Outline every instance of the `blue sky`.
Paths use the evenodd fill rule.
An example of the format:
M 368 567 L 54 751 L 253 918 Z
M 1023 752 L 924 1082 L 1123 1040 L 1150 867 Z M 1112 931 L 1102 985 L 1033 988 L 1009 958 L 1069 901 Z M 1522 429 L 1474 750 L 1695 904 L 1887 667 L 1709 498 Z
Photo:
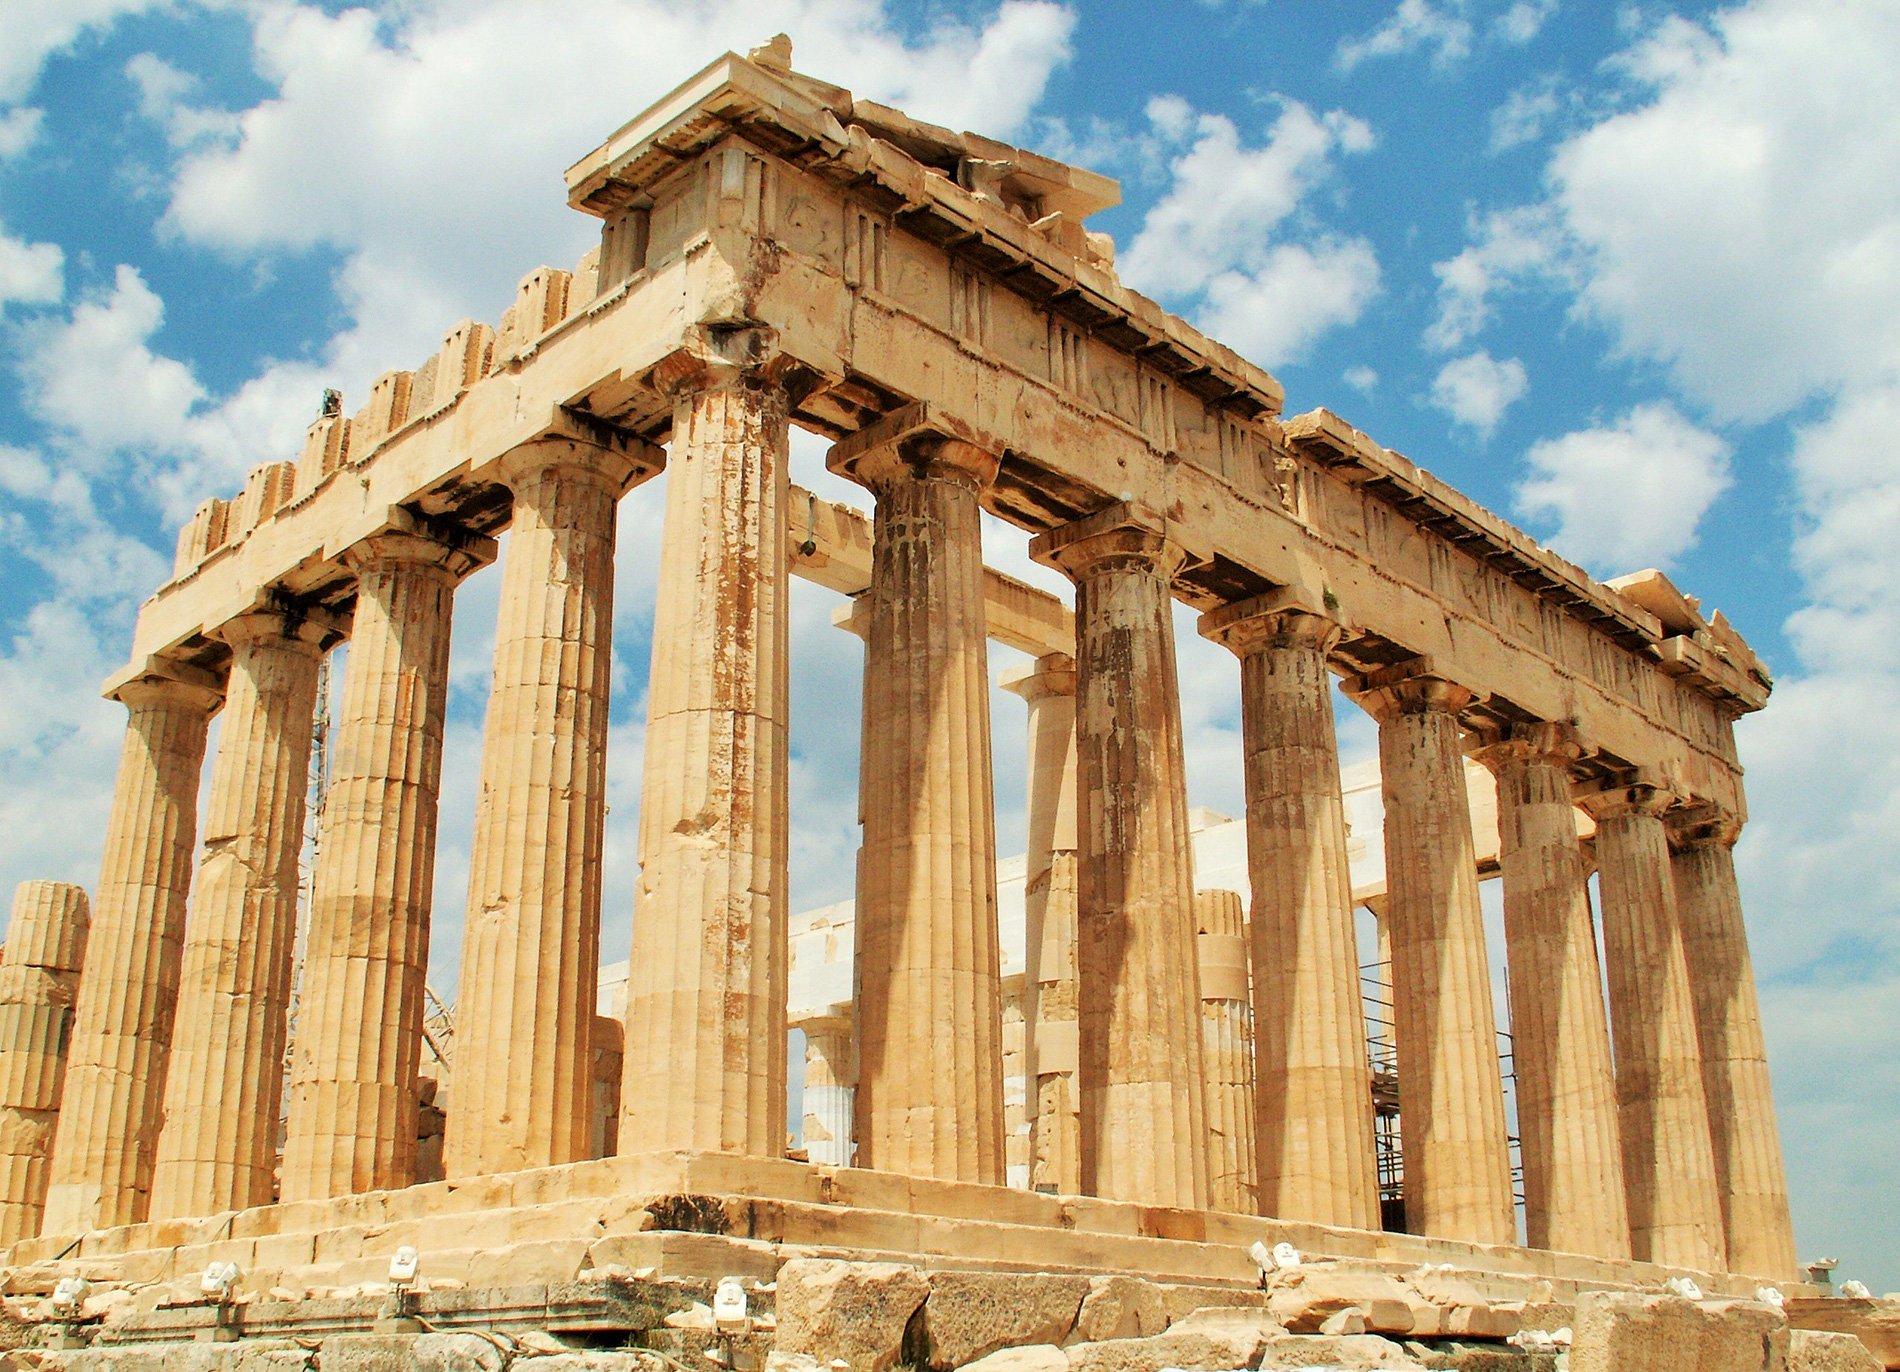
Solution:
M 1775 700 L 1739 727 L 1754 816 L 1740 853 L 1804 1257 L 1833 1254 L 1878 1290 L 1900 1287 L 1891 1198 L 1900 1188 L 1900 923 L 1900 460 L 1900 12 L 1887 0 L 1754 0 L 1732 6 L 1459 1 L 886 4 L 876 0 L 735 0 L 684 7 L 655 0 L 411 0 L 374 9 L 272 1 L 11 0 L 0 12 L 0 695 L 0 881 L 94 878 L 123 713 L 96 700 L 97 682 L 124 657 L 136 603 L 167 574 L 175 529 L 200 499 L 236 492 L 248 467 L 293 456 L 323 386 L 341 386 L 353 411 L 380 370 L 417 365 L 458 318 L 496 320 L 522 274 L 577 260 L 597 226 L 563 206 L 561 170 L 716 52 L 792 32 L 798 68 L 934 120 L 1010 139 L 1120 178 L 1126 203 L 1090 222 L 1117 238 L 1123 277 L 1277 373 L 1293 413 L 1324 404 L 1604 577 L 1653 564 L 1730 617 L 1778 674 Z M 795 902 L 806 906 L 849 893 L 858 645 L 827 624 L 833 601 L 807 587 L 796 598 Z M 649 488 L 623 507 L 604 958 L 626 955 L 658 501 Z M 483 572 L 460 593 L 432 979 L 452 994 L 496 577 Z M 1238 814 L 1237 689 L 1232 668 L 1181 620 L 1192 801 Z M 1021 844 L 1021 703 L 996 697 L 999 832 Z M 822 444 L 799 442 L 797 476 L 823 486 Z M 991 528 L 995 562 L 1026 568 L 1019 537 Z M 1371 747 L 1364 721 L 1341 717 L 1349 754 Z

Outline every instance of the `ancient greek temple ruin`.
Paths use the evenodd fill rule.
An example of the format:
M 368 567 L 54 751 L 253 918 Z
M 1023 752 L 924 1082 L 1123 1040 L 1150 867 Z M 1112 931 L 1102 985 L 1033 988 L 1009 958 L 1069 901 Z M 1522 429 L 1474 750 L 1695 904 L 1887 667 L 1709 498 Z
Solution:
M 228 1259 L 261 1288 L 377 1277 L 398 1242 L 473 1286 L 531 1269 L 565 1281 L 608 1266 L 768 1279 L 788 1253 L 870 1254 L 1004 1271 L 1139 1272 L 1252 1287 L 1255 1240 L 1368 1263 L 1445 1263 L 1573 1293 L 1691 1273 L 1716 1292 L 1798 1280 L 1789 1209 L 1732 849 L 1747 812 L 1732 725 L 1768 701 L 1769 677 L 1736 631 L 1652 572 L 1603 585 L 1325 408 L 1287 416 L 1277 380 L 1124 285 L 1088 216 L 1119 202 L 1115 182 L 1021 149 L 932 126 L 794 71 L 780 43 L 715 62 L 567 170 L 569 205 L 600 220 L 600 244 L 572 270 L 534 269 L 496 325 L 461 321 L 417 368 L 385 373 L 353 416 L 328 403 L 302 449 L 197 510 L 107 692 L 128 714 L 97 887 L 23 887 L 0 974 L 5 1237 L 16 1269 L 166 1277 Z M 835 1023 L 809 1021 L 808 1109 L 828 1100 L 830 1148 L 788 1155 L 788 578 L 841 590 L 865 656 L 852 990 Z M 665 487 L 624 1026 L 596 1017 L 617 501 L 644 482 Z M 1383 1222 L 1333 688 L 1376 719 L 1404 1229 Z M 1200 891 L 1191 858 L 1173 608 L 1230 651 L 1245 740 L 1244 880 Z M 507 535 L 465 911 L 431 909 L 449 644 L 458 587 Z M 1021 872 L 1029 962 L 1013 1025 L 1029 1140 L 1009 1181 L 988 643 L 1033 655 L 1006 683 L 1027 708 L 1029 841 Z M 418 1163 L 430 924 L 461 918 L 464 950 L 438 1181 Z M 294 1033 L 288 1017 L 313 713 L 325 651 L 347 640 Z M 985 567 L 978 528 L 987 510 L 1073 584 L 1073 606 Z M 1486 947 L 1466 767 L 1494 793 L 1505 946 Z M 826 436 L 830 469 L 865 488 L 868 518 L 789 484 L 789 428 Z M 1508 968 L 1523 1206 L 1515 1205 L 1491 986 L 1494 959 Z M 596 1127 L 600 1057 L 626 1046 L 612 1130 Z M 222 716 L 202 799 L 207 727 Z

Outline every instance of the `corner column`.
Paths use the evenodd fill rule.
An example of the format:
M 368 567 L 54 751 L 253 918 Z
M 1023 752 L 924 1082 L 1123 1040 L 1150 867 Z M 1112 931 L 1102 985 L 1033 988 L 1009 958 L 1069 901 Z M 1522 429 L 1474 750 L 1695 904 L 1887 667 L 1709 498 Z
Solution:
M 785 544 L 790 396 L 763 334 L 744 334 L 753 353 L 734 358 L 698 344 L 666 360 L 652 379 L 674 402 L 654 633 L 640 825 L 641 872 L 634 918 L 618 1152 L 683 1149 L 780 1157 L 786 1148 L 788 921 L 788 564 Z
M 488 703 L 456 1015 L 456 1048 L 444 1148 L 445 1171 L 450 1180 L 585 1159 L 592 1154 L 593 1028 L 597 982 L 617 500 L 655 465 L 642 449 L 552 437 L 522 445 L 500 460 L 496 474 L 513 492 L 513 514 L 503 568 L 493 683 Z
M 947 418 L 915 406 L 886 417 L 833 447 L 828 466 L 865 484 L 876 496 L 865 674 L 861 811 L 864 829 L 857 908 L 856 956 L 858 1080 L 855 1104 L 858 1164 L 908 1174 L 1001 1185 L 1005 1179 L 1002 1023 L 984 589 L 978 493 L 995 478 L 999 450 Z
M 1219 608 L 1202 617 L 1201 633 L 1239 655 L 1251 891 L 1250 933 L 1260 1214 L 1369 1230 L 1380 1228 L 1373 1112 L 1328 657 L 1341 629 L 1328 617 L 1275 594 Z
M 61 1103 L 72 1017 L 90 919 L 85 891 L 75 884 L 28 880 L 16 888 L 0 972 L 0 1248 L 38 1234 L 46 1191 L 48 1155 Z
M 175 1010 L 208 721 L 223 695 L 210 681 L 148 675 L 117 688 L 129 715 L 111 809 L 71 1038 L 60 1120 L 55 1132 L 41 1232 L 62 1235 L 141 1222 L 147 1217 L 154 1144 L 159 1130 Z
M 1631 1251 L 1608 1022 L 1568 767 L 1583 751 L 1569 725 L 1542 723 L 1514 726 L 1475 753 L 1497 778 L 1506 943 L 1529 1246 L 1627 1260 Z
M 288 610 L 260 610 L 241 615 L 215 631 L 232 652 L 224 718 L 208 796 L 204 842 L 184 945 L 178 1004 L 152 1182 L 151 1219 L 202 1216 L 271 1203 L 273 1195 L 298 896 L 298 855 L 304 839 L 305 805 L 319 668 L 327 627 Z
M 1229 890 L 1203 890 L 1195 893 L 1206 1100 L 1210 1205 L 1219 1211 L 1251 1215 L 1260 1213 L 1257 1183 L 1256 1114 L 1246 923 L 1239 894 Z
M 1694 1001 L 1702 1076 L 1727 1245 L 1728 1268 L 1734 1272 L 1785 1280 L 1796 1267 L 1788 1194 L 1757 996 L 1732 854 L 1741 827 L 1737 819 L 1704 806 L 1669 824 L 1674 884 L 1687 968 Z
M 1031 1188 L 1048 1193 L 1073 1194 L 1079 1190 L 1079 1101 L 1076 1074 L 1076 802 L 1075 659 L 1067 653 L 1050 653 L 1003 675 L 1001 686 L 1028 704 L 1028 780 L 1025 909 L 1025 983 L 1028 995 L 1027 1087 L 1032 1129 Z
M 1205 1210 L 1209 1200 L 1195 927 L 1178 682 L 1173 639 L 1171 580 L 1188 558 L 1181 546 L 1125 503 L 1036 537 L 1031 555 L 1066 572 L 1077 586 L 1078 926 L 1078 1075 L 1081 1087 L 1081 1188 L 1088 1194 L 1155 1205 Z
M 1495 1019 L 1479 897 L 1474 842 L 1464 777 L 1458 712 L 1473 699 L 1472 693 L 1415 660 L 1354 681 L 1346 689 L 1378 719 L 1398 1067 L 1407 1229 L 1424 1235 L 1495 1244 L 1514 1243 L 1516 1227 Z
M 854 1166 L 853 1101 L 856 1077 L 853 1017 L 845 1013 L 809 1018 L 798 1025 L 806 1037 L 803 1134 L 808 1160 L 813 1164 L 846 1167 Z
M 1639 1260 L 1716 1272 L 1725 1266 L 1725 1244 L 1691 990 L 1663 816 L 1675 797 L 1658 785 L 1640 778 L 1578 798 L 1596 819 L 1602 919 L 1633 1256 Z
M 298 1028 L 293 1054 L 280 1185 L 281 1200 L 294 1201 L 405 1187 L 415 1180 L 419 1101 L 416 1088 L 424 1013 L 453 595 L 458 581 L 494 557 L 494 540 L 426 532 L 419 527 L 371 536 L 342 554 L 357 580 L 357 595 L 308 927 Z

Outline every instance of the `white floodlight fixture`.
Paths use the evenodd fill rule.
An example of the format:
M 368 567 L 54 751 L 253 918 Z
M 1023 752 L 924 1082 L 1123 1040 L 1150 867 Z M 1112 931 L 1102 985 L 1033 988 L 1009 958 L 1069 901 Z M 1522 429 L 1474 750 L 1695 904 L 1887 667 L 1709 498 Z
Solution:
M 1840 1296 L 1847 1299 L 1864 1300 L 1871 1299 L 1872 1293 L 1869 1287 L 1863 1282 L 1856 1280 L 1850 1280 L 1843 1283 L 1840 1289 Z
M 730 1275 L 720 1279 L 714 1292 L 713 1311 L 715 1326 L 720 1333 L 729 1335 L 744 1333 L 749 1329 L 748 1298 L 739 1277 Z
M 1665 1282 L 1666 1290 L 1678 1296 L 1691 1301 L 1699 1301 L 1703 1299 L 1703 1293 L 1697 1283 L 1689 1276 L 1673 1276 Z
M 204 1270 L 201 1276 L 200 1287 L 202 1294 L 212 1301 L 221 1304 L 230 1300 L 240 1274 L 237 1265 L 230 1261 L 212 1261 Z
M 1757 1288 L 1756 1299 L 1778 1310 L 1785 1308 L 1785 1294 L 1776 1286 L 1764 1285 Z
M 83 1304 L 91 1289 L 89 1281 L 82 1277 L 68 1276 L 58 1280 L 49 1299 L 56 1316 L 69 1320 L 78 1318 L 82 1311 Z
M 419 1273 L 419 1252 L 414 1246 L 404 1245 L 398 1249 L 391 1259 L 388 1276 L 391 1287 L 400 1292 L 415 1286 Z

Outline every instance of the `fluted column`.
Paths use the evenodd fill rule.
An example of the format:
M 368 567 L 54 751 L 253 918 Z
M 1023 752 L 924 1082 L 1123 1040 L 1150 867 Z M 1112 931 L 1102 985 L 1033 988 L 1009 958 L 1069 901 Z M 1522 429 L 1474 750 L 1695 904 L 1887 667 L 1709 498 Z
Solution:
M 1702 1072 L 1730 1271 L 1784 1280 L 1796 1265 L 1787 1186 L 1757 995 L 1732 853 L 1741 824 L 1732 816 L 1706 806 L 1671 820 L 1669 831 L 1679 920 L 1695 1007 Z
M 799 1025 L 806 1037 L 805 1073 L 803 1095 L 803 1139 L 810 1163 L 846 1167 L 854 1164 L 853 1120 L 856 1077 L 854 1028 L 851 1016 L 833 1015 L 804 1020 Z
M 1068 653 L 1050 653 L 1003 675 L 1001 686 L 1024 699 L 1028 708 L 1028 778 L 1025 908 L 1025 984 L 1029 994 L 1026 1091 L 1031 1118 L 1031 1188 L 1070 1195 L 1079 1189 L 1079 1100 L 1076 1080 L 1075 881 L 1076 818 L 1075 661 Z
M 1255 1136 L 1255 1094 L 1246 923 L 1239 894 L 1229 890 L 1196 891 L 1197 945 L 1202 1018 L 1210 1203 L 1214 1209 L 1241 1214 L 1259 1214 Z
M 1582 752 L 1572 728 L 1559 724 L 1517 725 L 1479 750 L 1477 756 L 1497 777 L 1506 945 L 1512 1012 L 1512 1034 L 1529 1246 L 1628 1259 L 1631 1250 L 1608 1022 L 1568 767 Z
M 272 1202 L 298 895 L 298 855 L 303 843 L 308 768 L 324 626 L 289 611 L 244 613 L 215 632 L 232 649 L 226 704 L 208 798 L 203 846 L 184 943 L 178 1005 L 152 1183 L 151 1219 L 200 1216 Z
M 1407 1229 L 1417 1233 L 1481 1243 L 1514 1243 L 1515 1219 L 1498 1047 L 1457 712 L 1471 700 L 1471 692 L 1415 664 L 1402 665 L 1352 683 L 1348 690 L 1378 719 L 1395 1013 Z
M 1119 1200 L 1201 1209 L 1208 1203 L 1200 1013 L 1179 693 L 1173 638 L 1171 580 L 1186 560 L 1184 549 L 1124 504 L 1037 537 L 1031 555 L 1064 571 L 1077 586 L 1078 926 L 1078 1073 L 1081 1089 L 1082 1191 Z
M 690 1149 L 781 1156 L 786 1145 L 786 1004 L 788 965 L 788 564 L 785 544 L 789 397 L 771 364 L 742 368 L 686 352 L 665 363 L 658 379 L 673 395 L 674 413 L 654 633 L 640 828 L 641 872 L 634 923 L 627 1017 L 628 1070 L 623 1076 L 618 1150 Z
M 75 1009 L 60 1120 L 55 1132 L 42 1229 L 47 1234 L 71 1234 L 140 1222 L 147 1217 L 154 1143 L 159 1130 L 180 972 L 181 953 L 197 823 L 197 803 L 209 718 L 222 696 L 208 685 L 153 675 L 130 682 L 116 691 L 129 713 L 91 919 L 86 964 Z
M 903 1173 L 1001 1185 L 1005 1178 L 1002 1021 L 988 697 L 987 640 L 978 493 L 995 475 L 998 460 L 987 447 L 914 407 L 894 414 L 833 447 L 829 465 L 870 487 L 875 504 L 865 675 L 861 814 L 864 830 L 856 920 L 858 1063 L 856 1134 L 859 1164 Z
M 87 893 L 75 884 L 28 880 L 16 888 L 0 971 L 0 1248 L 38 1234 L 46 1189 L 48 1156 L 61 1102 L 73 1008 L 79 983 L 89 925 Z
M 444 1159 L 449 1179 L 576 1161 L 592 1153 L 593 1026 L 599 955 L 600 888 L 611 655 L 613 569 L 617 500 L 634 478 L 652 470 L 645 456 L 569 439 L 548 439 L 519 447 L 500 461 L 498 474 L 513 493 L 473 842 Z
M 419 1073 L 454 586 L 494 554 L 492 539 L 445 537 L 418 529 L 374 535 L 342 555 L 358 581 L 345 684 L 336 728 L 306 940 L 298 1028 L 292 1059 L 280 1193 L 287 1202 L 407 1186 L 415 1180 Z
M 1203 616 L 1201 632 L 1239 655 L 1251 893 L 1250 926 L 1260 1213 L 1364 1229 L 1380 1228 L 1374 1121 L 1328 657 L 1341 632 L 1331 619 L 1274 594 L 1224 607 Z
M 1640 780 L 1579 797 L 1595 818 L 1604 944 L 1632 1248 L 1636 1259 L 1709 1271 L 1724 1267 L 1725 1245 L 1694 1013 L 1663 814 L 1675 797 L 1659 786 Z

